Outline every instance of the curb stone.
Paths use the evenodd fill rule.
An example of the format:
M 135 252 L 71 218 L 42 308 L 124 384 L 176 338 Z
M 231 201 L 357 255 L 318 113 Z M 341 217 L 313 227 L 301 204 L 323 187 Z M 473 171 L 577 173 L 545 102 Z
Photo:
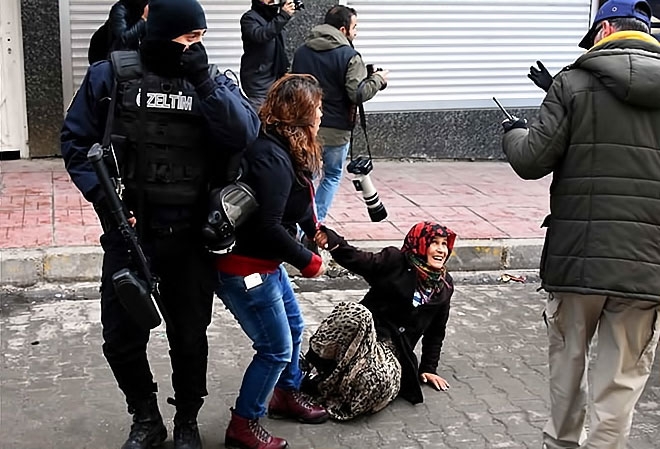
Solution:
M 0 286 L 28 287 L 40 284 L 59 283 L 98 282 L 100 277 L 102 260 L 102 249 L 98 246 L 83 246 L 79 247 L 51 247 L 43 249 L 0 249 Z M 495 272 L 503 270 L 537 270 L 544 239 L 502 239 L 500 240 L 462 240 L 458 242 L 448 263 L 448 269 L 452 272 Z M 377 251 L 387 246 L 400 246 L 401 242 L 397 241 L 357 241 L 351 242 L 357 247 L 368 250 Z M 329 262 L 329 255 L 323 250 L 325 260 L 328 262 L 328 277 L 336 277 L 344 275 L 346 271 Z M 299 271 L 287 264 L 287 269 L 292 276 L 298 275 Z

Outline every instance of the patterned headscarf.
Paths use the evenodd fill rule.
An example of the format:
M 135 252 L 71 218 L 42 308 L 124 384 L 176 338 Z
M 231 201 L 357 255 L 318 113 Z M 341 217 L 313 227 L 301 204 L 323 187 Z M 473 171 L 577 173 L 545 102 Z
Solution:
M 441 290 L 446 283 L 445 278 L 446 269 L 444 265 L 440 271 L 431 268 L 427 263 L 427 251 L 433 239 L 438 236 L 447 238 L 448 252 L 447 258 L 451 255 L 456 237 L 456 234 L 448 228 L 439 224 L 431 222 L 421 222 L 416 224 L 410 229 L 405 238 L 401 250 L 406 256 L 409 262 L 414 266 L 417 271 L 418 287 L 421 293 L 431 291 L 429 297 Z

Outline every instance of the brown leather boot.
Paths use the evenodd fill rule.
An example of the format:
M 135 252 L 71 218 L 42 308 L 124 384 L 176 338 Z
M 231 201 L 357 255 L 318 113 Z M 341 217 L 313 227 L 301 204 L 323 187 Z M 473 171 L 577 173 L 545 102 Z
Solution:
M 225 437 L 225 447 L 232 449 L 285 449 L 289 447 L 287 441 L 281 438 L 272 436 L 268 431 L 261 426 L 257 419 L 252 420 L 244 418 L 236 414 L 234 410 L 231 410 L 232 416 Z
M 323 407 L 313 404 L 307 396 L 299 391 L 293 390 L 286 390 L 276 387 L 274 391 L 268 407 L 268 416 L 275 419 L 282 418 L 288 418 L 295 419 L 302 423 L 317 424 L 325 422 L 329 417 L 328 413 Z

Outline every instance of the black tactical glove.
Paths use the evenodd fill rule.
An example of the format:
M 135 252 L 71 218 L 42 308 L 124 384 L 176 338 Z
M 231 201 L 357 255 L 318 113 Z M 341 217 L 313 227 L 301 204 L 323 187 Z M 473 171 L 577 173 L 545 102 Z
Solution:
M 528 76 L 538 87 L 542 89 L 547 93 L 553 81 L 553 77 L 542 63 L 541 61 L 537 61 L 538 69 L 532 65 L 530 68 L 530 72 Z
M 208 57 L 204 46 L 200 43 L 196 43 L 189 46 L 188 49 L 183 52 L 181 59 L 182 72 L 187 80 L 196 87 L 200 86 L 210 79 L 209 70 Z
M 327 250 L 331 251 L 335 249 L 340 246 L 344 242 L 344 238 L 338 234 L 333 230 L 328 228 L 324 225 L 319 226 L 319 230 L 326 233 L 327 237 Z
M 527 129 L 527 120 L 523 118 L 518 118 L 514 116 L 512 120 L 507 119 L 502 122 L 502 126 L 505 133 L 506 133 L 516 128 Z

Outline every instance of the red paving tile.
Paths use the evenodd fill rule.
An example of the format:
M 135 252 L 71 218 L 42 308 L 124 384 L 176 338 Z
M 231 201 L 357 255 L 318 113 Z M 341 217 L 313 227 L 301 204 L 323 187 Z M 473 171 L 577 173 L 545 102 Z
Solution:
M 464 239 L 538 238 L 545 234 L 539 226 L 548 209 L 548 197 L 549 177 L 536 181 L 521 181 L 505 162 L 422 162 L 376 161 L 371 177 L 388 212 L 388 218 L 380 223 L 371 223 L 360 193 L 355 190 L 349 174 L 344 178 L 326 223 L 351 240 L 400 240 L 414 223 L 424 220 L 435 220 L 447 225 Z M 101 230 L 92 207 L 84 199 L 66 173 L 61 159 L 38 159 L 34 160 L 0 162 L 0 248 L 31 248 L 68 245 L 97 245 Z

